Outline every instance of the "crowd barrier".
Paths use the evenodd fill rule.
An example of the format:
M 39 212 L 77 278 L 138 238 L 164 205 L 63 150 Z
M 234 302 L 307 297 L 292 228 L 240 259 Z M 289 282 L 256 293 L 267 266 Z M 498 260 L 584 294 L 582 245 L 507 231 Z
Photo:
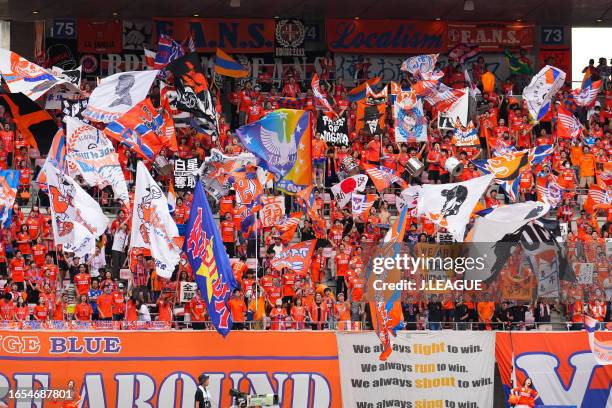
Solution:
M 37 387 L 64 388 L 70 379 L 75 381 L 84 406 L 91 408 L 130 407 L 192 407 L 197 377 L 204 371 L 210 376 L 209 388 L 215 407 L 231 407 L 229 392 L 231 388 L 258 394 L 277 393 L 281 406 L 294 408 L 403 406 L 408 407 L 499 407 L 492 403 L 511 387 L 512 367 L 519 382 L 530 376 L 541 396 L 537 404 L 597 408 L 608 407 L 611 400 L 610 385 L 612 365 L 599 366 L 592 355 L 587 332 L 400 332 L 392 340 L 393 352 L 385 362 L 379 360 L 380 343 L 374 332 L 258 332 L 234 331 L 224 338 L 216 333 L 204 331 L 95 331 L 0 331 L 0 402 L 9 405 L 9 390 Z M 595 334 L 602 344 L 612 344 L 612 332 L 600 332 Z M 494 387 L 495 363 L 499 367 L 504 389 Z M 43 406 L 24 399 L 16 407 Z

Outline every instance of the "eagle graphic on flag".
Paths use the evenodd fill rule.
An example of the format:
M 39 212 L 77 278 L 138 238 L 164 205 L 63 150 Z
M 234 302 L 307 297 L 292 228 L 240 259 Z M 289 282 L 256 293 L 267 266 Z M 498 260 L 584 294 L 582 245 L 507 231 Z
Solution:
M 310 112 L 301 110 L 279 109 L 252 123 L 238 128 L 237 133 L 244 147 L 264 162 L 270 171 L 280 176 L 277 187 L 290 194 L 294 194 L 312 182 L 311 139 Z
M 572 91 L 573 99 L 578 106 L 588 107 L 593 106 L 595 102 L 598 94 L 602 86 L 602 80 L 592 81 L 592 77 L 588 77 L 583 83 L 581 89 L 577 89 Z
M 427 119 L 423 112 L 422 100 L 418 98 L 414 92 L 404 92 L 400 91 L 395 99 L 393 106 L 393 111 L 396 131 L 395 136 L 396 143 L 406 142 L 409 140 L 414 140 L 422 142 L 427 140 Z
M 553 149 L 553 145 L 542 145 L 531 149 L 514 152 L 491 158 L 487 160 L 480 160 L 472 161 L 479 170 L 486 174 L 493 174 L 495 178 L 496 183 L 501 185 L 510 197 L 512 201 L 516 201 L 518 194 L 518 188 L 520 179 L 520 175 L 525 168 L 533 166 L 540 163 L 552 153 Z
M 233 275 L 229 259 L 222 241 L 220 232 L 214 218 L 203 189 L 202 185 L 199 181 L 195 187 L 189 220 L 187 224 L 183 249 L 186 254 L 191 267 L 195 275 L 197 285 L 202 297 L 206 303 L 208 312 L 212 322 L 216 329 L 221 335 L 225 336 L 230 332 L 232 324 L 231 313 L 227 303 L 232 292 L 238 285 Z
M 561 203 L 562 197 L 562 188 L 558 184 L 555 176 L 551 174 L 548 178 L 541 177 L 536 180 L 536 189 L 538 198 L 538 202 L 539 201 L 550 204 L 550 208 L 555 208 Z

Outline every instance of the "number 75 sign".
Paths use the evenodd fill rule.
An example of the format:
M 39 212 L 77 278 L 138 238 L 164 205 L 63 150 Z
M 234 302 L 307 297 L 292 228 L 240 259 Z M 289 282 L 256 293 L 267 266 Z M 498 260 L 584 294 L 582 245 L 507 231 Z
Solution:
M 58 39 L 77 39 L 76 19 L 54 19 L 51 28 L 51 37 Z

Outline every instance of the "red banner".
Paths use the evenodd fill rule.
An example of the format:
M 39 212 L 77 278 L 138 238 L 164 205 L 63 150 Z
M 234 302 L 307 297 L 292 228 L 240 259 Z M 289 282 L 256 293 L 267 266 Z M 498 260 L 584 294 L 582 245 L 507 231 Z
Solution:
M 198 375 L 203 372 L 210 376 L 209 390 L 214 407 L 231 407 L 229 388 L 260 394 L 277 393 L 282 407 L 341 407 L 337 344 L 334 332 L 232 332 L 225 338 L 212 331 L 146 331 L 64 332 L 0 331 L 0 378 L 4 381 L 0 391 L 0 407 L 8 398 L 8 390 L 32 388 L 32 384 L 43 384 L 51 389 L 65 388 L 69 380 L 75 380 L 77 392 L 83 400 L 82 407 L 130 407 L 134 406 L 173 407 L 193 407 Z M 18 406 L 37 405 L 25 399 Z
M 182 42 L 192 34 L 197 52 L 216 52 L 217 47 L 228 53 L 262 53 L 274 51 L 274 43 L 275 21 L 271 19 L 215 19 L 193 18 L 154 18 L 154 40 L 156 44 L 159 33 L 166 33 L 177 41 Z
M 121 20 L 100 20 L 78 19 L 78 53 L 122 53 L 122 38 L 123 26 Z
M 570 75 L 571 71 L 571 52 L 569 48 L 565 48 L 561 49 L 540 49 L 539 58 L 540 67 L 547 65 L 551 65 L 563 70 L 566 74 Z
M 497 52 L 502 51 L 506 48 L 533 48 L 535 39 L 535 24 L 530 24 L 503 22 L 478 22 L 456 23 L 448 23 L 448 47 L 450 49 L 461 43 L 472 45 L 479 45 L 482 51 L 487 52 Z
M 503 387 L 507 398 L 511 385 L 513 356 L 517 382 L 522 385 L 526 377 L 530 377 L 539 396 L 536 406 L 569 406 L 599 408 L 607 407 L 610 395 L 610 380 L 612 376 L 612 365 L 604 366 L 597 365 L 590 348 L 587 334 L 584 330 L 575 332 L 498 332 L 496 336 L 496 355 Z M 612 339 L 612 332 L 600 332 L 596 335 L 609 344 Z
M 439 21 L 375 20 L 333 19 L 326 19 L 326 29 L 327 43 L 330 51 L 349 53 L 400 54 L 418 54 L 446 52 L 446 39 L 447 23 Z

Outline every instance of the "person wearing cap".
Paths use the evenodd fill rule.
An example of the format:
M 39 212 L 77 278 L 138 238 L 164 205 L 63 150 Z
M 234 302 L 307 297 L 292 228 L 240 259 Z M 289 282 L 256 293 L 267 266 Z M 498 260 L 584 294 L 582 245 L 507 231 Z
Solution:
M 198 386 L 195 395 L 195 408 L 212 408 L 212 397 L 210 393 L 207 388 L 209 384 L 210 377 L 204 373 L 201 373 L 198 378 Z
M 286 320 L 288 317 L 286 310 L 283 306 L 283 301 L 279 297 L 275 302 L 275 306 L 270 312 L 269 316 L 271 321 L 271 325 L 270 330 L 282 330 L 286 329 Z

